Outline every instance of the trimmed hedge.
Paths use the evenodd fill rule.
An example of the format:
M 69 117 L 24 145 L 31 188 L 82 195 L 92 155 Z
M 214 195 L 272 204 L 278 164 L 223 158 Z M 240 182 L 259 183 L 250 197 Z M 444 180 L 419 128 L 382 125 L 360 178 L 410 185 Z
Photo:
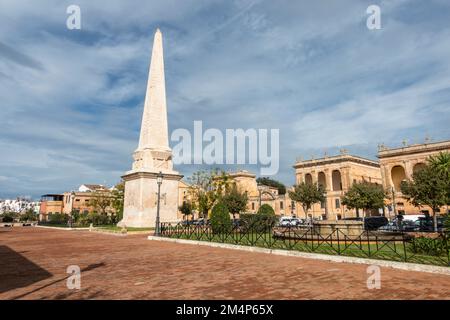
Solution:
M 240 224 L 242 232 L 252 232 L 263 233 L 270 232 L 277 222 L 278 219 L 273 211 L 273 209 L 269 206 L 271 210 L 264 209 L 256 214 L 240 214 Z
M 274 210 L 271 206 L 267 204 L 263 204 L 258 210 L 257 214 L 269 215 L 273 215 L 274 217 L 275 213 Z
M 232 227 L 232 224 L 227 206 L 226 205 L 222 203 L 218 203 L 213 207 L 210 218 L 211 227 L 214 234 L 227 232 L 231 231 Z

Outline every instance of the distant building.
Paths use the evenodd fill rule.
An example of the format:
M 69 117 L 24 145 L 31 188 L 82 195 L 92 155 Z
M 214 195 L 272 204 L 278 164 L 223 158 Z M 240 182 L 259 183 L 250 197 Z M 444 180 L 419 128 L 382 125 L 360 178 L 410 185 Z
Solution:
M 103 191 L 107 191 L 110 190 L 106 187 L 102 185 L 94 184 L 84 184 L 80 186 L 78 190 L 80 192 L 90 192 Z
M 341 200 L 342 196 L 347 192 L 353 183 L 364 181 L 382 186 L 382 183 L 379 162 L 356 156 L 349 155 L 343 150 L 340 155 L 302 161 L 299 161 L 294 165 L 297 184 L 301 182 L 310 183 L 316 183 L 323 186 L 326 191 L 326 202 L 319 204 L 315 204 L 308 212 L 309 217 L 327 220 L 335 220 L 357 216 L 356 210 L 349 209 L 342 205 Z M 297 205 L 295 213 L 301 217 L 306 217 L 301 205 Z M 373 215 L 377 215 L 378 211 L 374 212 L 366 212 L 366 214 Z
M 432 209 L 426 206 L 418 207 L 413 206 L 403 195 L 400 188 L 401 182 L 408 179 L 412 179 L 413 173 L 425 166 L 429 157 L 440 152 L 450 152 L 450 140 L 433 143 L 429 142 L 421 144 L 408 145 L 398 148 L 388 148 L 383 145 L 379 147 L 378 157 L 380 160 L 381 172 L 383 180 L 383 185 L 387 190 L 391 191 L 391 198 L 389 201 L 392 216 L 394 213 L 394 206 L 391 204 L 395 203 L 395 209 L 396 213 L 405 214 L 409 214 L 432 213 Z M 440 210 L 441 213 L 446 213 L 448 207 L 442 207 Z
M 230 173 L 228 177 L 232 178 L 240 192 L 246 192 L 248 197 L 247 212 L 250 213 L 256 213 L 260 207 L 260 205 L 269 204 L 274 210 L 276 215 L 291 215 L 293 212 L 290 206 L 290 201 L 287 195 L 280 195 L 277 188 L 269 186 L 258 185 L 256 181 L 256 175 L 245 170 L 241 170 L 241 171 Z
M 65 197 L 61 194 L 47 194 L 41 196 L 40 208 L 39 213 L 39 220 L 41 221 L 45 221 L 47 220 L 49 215 L 54 214 L 61 214 L 63 211 L 63 197 Z
M 111 196 L 112 189 L 102 185 L 92 184 L 83 184 L 78 189 L 78 191 L 65 192 L 61 194 L 51 194 L 43 195 L 41 199 L 40 214 L 40 221 L 46 221 L 49 214 L 61 213 L 69 215 L 73 212 L 84 213 L 85 215 L 99 210 L 93 206 L 93 198 L 100 196 Z M 106 212 L 110 214 L 114 212 L 114 208 L 108 207 Z
M 12 199 L 8 199 L 0 200 L 0 214 L 8 212 L 20 213 L 24 213 L 29 210 L 33 210 L 36 214 L 39 212 L 39 208 L 40 202 L 38 201 L 32 201 L 31 199 L 18 197 L 20 198 Z

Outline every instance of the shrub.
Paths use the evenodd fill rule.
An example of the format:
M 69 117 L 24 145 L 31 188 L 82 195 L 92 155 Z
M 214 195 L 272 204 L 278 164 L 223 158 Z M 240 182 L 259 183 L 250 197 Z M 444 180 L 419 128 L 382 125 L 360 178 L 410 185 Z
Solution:
M 11 215 L 7 213 L 5 213 L 2 217 L 2 222 L 9 223 L 14 221 L 14 217 Z
M 30 221 L 36 221 L 37 219 L 37 215 L 31 210 L 27 210 L 25 213 L 20 216 L 20 220 L 21 222 Z
M 270 209 L 266 207 L 266 209 L 262 208 L 266 205 L 261 206 L 262 210 L 258 210 L 258 214 L 241 214 L 240 217 L 241 232 L 255 232 L 260 233 L 271 232 L 271 230 L 275 225 L 277 221 L 277 218 L 272 208 L 267 205 Z
M 92 223 L 94 225 L 105 225 L 110 224 L 110 218 L 106 215 L 101 214 L 94 212 L 92 213 L 88 213 L 86 221 L 87 219 L 88 224 Z
M 275 213 L 273 209 L 270 205 L 266 204 L 263 204 L 258 210 L 257 214 L 270 215 L 268 216 L 273 215 L 274 217 Z
M 435 239 L 422 237 L 412 239 L 411 246 L 411 251 L 416 254 L 421 254 L 437 256 L 444 255 L 448 254 L 449 239 L 443 238 L 437 238 Z
M 230 217 L 229 212 L 225 204 L 221 203 L 219 203 L 214 206 L 212 210 L 210 219 L 212 230 L 214 234 L 220 233 L 227 232 L 231 231 L 232 225 L 232 223 Z
M 48 215 L 47 220 L 48 220 L 47 223 L 52 224 L 67 224 L 68 220 L 68 216 L 65 214 L 59 213 L 56 213 Z
M 444 220 L 444 224 L 445 232 L 450 235 L 450 214 L 447 214 L 447 215 Z

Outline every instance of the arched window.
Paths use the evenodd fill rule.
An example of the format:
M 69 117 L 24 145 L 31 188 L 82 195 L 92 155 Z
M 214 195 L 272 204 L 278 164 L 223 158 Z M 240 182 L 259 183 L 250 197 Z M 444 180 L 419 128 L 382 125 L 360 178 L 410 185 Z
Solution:
M 342 185 L 341 174 L 339 170 L 333 170 L 332 175 L 332 186 L 333 191 L 341 191 L 342 189 Z
M 395 166 L 394 166 L 391 171 L 391 176 L 395 192 L 396 191 L 400 191 L 401 182 L 406 179 L 406 176 L 405 171 L 403 167 L 399 165 Z
M 326 190 L 327 185 L 326 187 L 326 180 L 325 173 L 323 172 L 319 172 L 318 175 L 318 182 L 319 186 L 322 186 L 324 190 L 325 188 Z
M 305 175 L 305 183 L 308 184 L 312 184 L 312 175 L 308 173 Z

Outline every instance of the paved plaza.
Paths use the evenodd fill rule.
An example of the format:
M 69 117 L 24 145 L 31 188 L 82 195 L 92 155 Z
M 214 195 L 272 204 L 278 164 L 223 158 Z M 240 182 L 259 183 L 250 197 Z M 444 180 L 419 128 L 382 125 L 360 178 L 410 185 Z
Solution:
M 385 268 L 381 268 L 381 289 L 367 289 L 367 265 L 340 263 L 233 250 L 146 240 L 147 233 L 123 236 L 84 231 L 70 231 L 26 227 L 0 230 L 0 299 L 448 299 L 450 295 L 450 276 Z M 78 265 L 81 269 L 81 290 L 69 290 L 66 285 L 68 275 L 66 271 L 69 265 Z

